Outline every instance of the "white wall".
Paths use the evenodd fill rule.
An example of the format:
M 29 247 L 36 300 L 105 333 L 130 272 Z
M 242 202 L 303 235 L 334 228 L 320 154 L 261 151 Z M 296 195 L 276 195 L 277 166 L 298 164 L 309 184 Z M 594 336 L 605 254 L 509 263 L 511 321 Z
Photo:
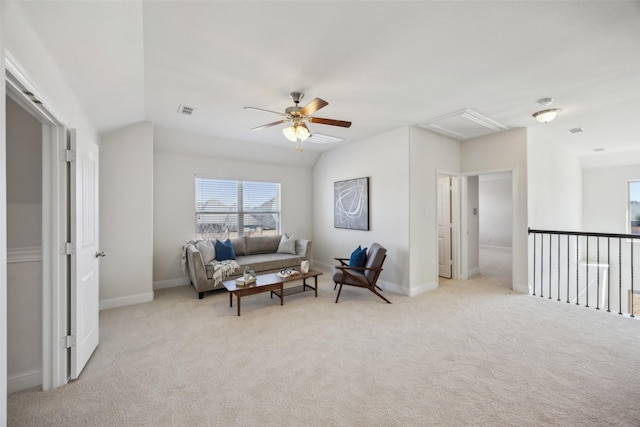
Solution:
M 13 392 L 42 384 L 42 170 L 42 127 L 39 121 L 32 116 L 8 96 L 6 102 L 7 208 L 7 246 L 8 254 L 7 277 L 7 361 L 8 391 Z
M 410 296 L 438 287 L 437 200 L 437 180 L 439 172 L 443 172 L 456 174 L 460 169 L 460 142 L 413 126 L 409 131 L 409 154 L 408 165 L 410 173 L 409 191 L 410 205 L 409 219 L 410 227 L 409 233 L 410 247 L 409 255 L 410 269 Z M 407 166 L 399 165 L 398 170 Z
M 528 293 L 528 243 L 527 228 L 528 224 L 527 159 L 527 129 L 514 129 L 469 140 L 463 142 L 461 149 L 461 169 L 464 174 L 473 175 L 482 173 L 512 170 L 515 188 L 514 201 L 515 210 L 514 223 L 514 246 L 513 251 L 515 284 L 513 289 L 524 293 Z
M 529 227 L 534 229 L 567 230 L 582 231 L 582 172 L 579 159 L 574 155 L 555 142 L 544 137 L 536 126 L 527 129 L 528 189 L 528 197 Z
M 479 176 L 478 198 L 479 214 L 479 245 L 506 248 L 511 249 L 512 245 L 513 227 L 511 225 L 513 220 L 512 197 L 512 185 L 510 172 L 504 172 L 493 174 L 484 174 Z
M 0 385 L 5 385 L 7 380 L 7 293 L 7 279 L 6 223 L 7 219 L 6 206 L 6 132 L 0 132 Z M 2 66 L 0 66 L 0 129 L 6 129 L 6 92 L 4 58 L 5 44 L 4 37 L 5 2 L 0 2 L 0 58 L 2 58 Z M 0 386 L 0 426 L 6 426 L 7 412 L 7 387 Z
M 46 107 L 60 116 L 66 125 L 77 130 L 79 138 L 95 141 L 99 141 L 95 127 L 87 115 L 69 83 L 57 64 L 56 59 L 52 57 L 41 42 L 37 33 L 22 11 L 22 2 L 3 1 L 3 37 L 4 47 L 23 68 L 26 75 L 42 95 L 42 100 Z
M 195 134 L 161 128 L 155 128 L 154 136 L 156 149 L 154 157 L 153 279 L 155 288 L 175 286 L 189 283 L 188 277 L 182 274 L 181 268 L 180 249 L 185 242 L 195 237 L 195 175 L 204 175 L 214 178 L 276 182 L 281 183 L 282 232 L 301 238 L 313 239 L 313 209 L 312 205 L 313 177 L 311 168 L 307 165 L 298 167 L 264 162 L 262 156 L 256 156 L 255 161 L 229 159 L 222 157 L 213 157 L 177 154 L 173 151 L 182 144 L 195 145 L 208 143 L 217 144 L 221 142 L 211 138 Z M 280 149 L 274 146 L 271 151 L 288 155 L 291 150 L 303 159 L 307 152 L 298 153 L 290 147 Z M 312 258 L 316 257 L 317 242 L 313 241 Z M 249 145 L 244 153 L 250 158 L 252 152 Z
M 6 129 L 7 145 L 6 149 L 7 159 L 7 219 L 10 225 L 7 231 L 7 246 L 10 248 L 39 247 L 42 243 L 42 127 L 39 121 L 25 110 L 9 97 L 7 97 L 6 106 L 7 124 Z
M 334 257 L 348 257 L 359 244 L 366 248 L 377 241 L 387 249 L 387 256 L 381 277 L 383 288 L 406 294 L 410 292 L 409 255 L 409 148 L 408 128 L 402 128 L 346 145 L 340 148 L 323 153 L 320 157 L 313 171 L 313 207 L 314 261 L 320 266 L 329 270 L 335 263 Z M 340 229 L 334 227 L 334 182 L 362 177 L 369 177 L 369 201 L 370 231 Z
M 108 254 L 101 260 L 100 271 L 100 305 L 101 309 L 149 301 L 153 300 L 153 188 L 153 125 L 149 122 L 141 122 L 103 135 L 100 150 L 100 249 Z
M 587 169 L 582 172 L 584 193 L 582 207 L 584 232 L 618 233 L 626 234 L 628 200 L 627 195 L 627 182 L 631 180 L 640 180 L 640 164 L 596 169 Z

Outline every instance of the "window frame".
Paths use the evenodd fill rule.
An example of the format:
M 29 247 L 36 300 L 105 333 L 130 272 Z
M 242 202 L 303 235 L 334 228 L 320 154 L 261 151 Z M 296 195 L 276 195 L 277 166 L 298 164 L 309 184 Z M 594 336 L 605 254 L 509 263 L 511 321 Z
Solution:
M 281 183 L 269 181 L 229 179 L 217 178 L 209 176 L 199 175 L 195 175 L 194 180 L 194 194 L 195 198 L 194 209 L 194 231 L 195 239 L 204 239 L 213 240 L 213 238 L 226 240 L 228 238 L 241 237 L 247 235 L 267 235 L 280 234 L 282 229 L 281 196 Z M 199 180 L 206 181 L 212 181 L 222 183 L 234 183 L 236 186 L 235 194 L 236 198 L 235 205 L 237 210 L 209 210 L 199 209 Z M 273 185 L 276 193 L 274 205 L 275 209 L 265 210 L 251 210 L 245 207 L 248 203 L 250 206 L 259 201 L 258 197 L 251 204 L 252 199 L 246 200 L 245 193 L 251 192 L 245 190 L 256 184 L 265 185 Z M 236 226 L 235 235 L 228 226 L 224 232 L 203 232 L 200 227 L 200 215 L 230 215 L 236 217 L 235 226 Z M 246 217 L 253 215 L 266 215 L 275 217 L 275 228 L 260 228 L 259 234 L 247 234 L 248 230 L 251 226 L 246 224 Z M 221 194 L 221 199 L 225 198 Z M 266 234 L 264 230 L 269 230 Z

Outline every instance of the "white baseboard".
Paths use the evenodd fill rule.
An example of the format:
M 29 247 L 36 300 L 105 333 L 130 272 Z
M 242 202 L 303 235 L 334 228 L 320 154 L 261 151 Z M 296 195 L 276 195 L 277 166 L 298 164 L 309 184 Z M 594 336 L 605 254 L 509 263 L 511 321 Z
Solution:
M 311 264 L 311 268 L 321 271 L 326 272 L 332 272 L 333 270 L 334 265 L 330 264 L 323 263 L 318 261 L 313 261 L 312 259 Z
M 7 393 L 12 393 L 18 391 L 24 390 L 38 386 L 42 385 L 42 370 L 31 370 L 20 373 L 11 375 L 7 377 Z
M 160 281 L 153 282 L 153 289 L 155 290 L 164 289 L 182 286 L 190 284 L 190 279 L 187 277 L 181 277 L 183 278 L 172 279 Z
M 410 291 L 408 296 L 412 297 L 438 288 L 438 280 L 426 283 L 425 283 L 418 286 L 411 287 Z
M 378 280 L 378 286 L 380 286 L 383 290 L 388 291 L 402 295 L 409 296 L 411 296 L 407 289 L 395 283 L 390 282 L 379 279 Z
M 481 268 L 477 267 L 468 270 L 468 277 L 471 277 L 480 273 L 480 269 Z
M 480 244 L 479 247 L 481 249 L 487 249 L 500 251 L 507 252 L 512 252 L 513 248 L 512 247 L 500 246 L 488 245 L 484 244 Z
M 143 303 L 150 302 L 154 300 L 154 296 L 153 292 L 149 292 L 151 293 L 146 293 L 122 297 L 103 300 L 100 301 L 100 310 L 104 310 L 114 308 Z

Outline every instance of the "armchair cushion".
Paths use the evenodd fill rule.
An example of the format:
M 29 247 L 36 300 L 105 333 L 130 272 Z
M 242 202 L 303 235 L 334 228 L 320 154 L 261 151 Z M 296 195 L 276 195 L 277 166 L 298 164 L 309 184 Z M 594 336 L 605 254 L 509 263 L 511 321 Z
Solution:
M 366 278 L 363 274 L 363 271 L 346 268 L 334 267 L 332 279 L 334 282 L 350 284 L 356 286 L 368 287 L 369 285 Z
M 359 245 L 352 253 L 350 257 L 349 264 L 350 267 L 356 267 L 361 268 L 365 266 L 367 259 L 367 248 L 362 249 Z M 355 270 L 359 273 L 364 274 L 364 270 Z
M 368 256 L 366 262 L 365 267 L 369 268 L 376 267 L 381 267 L 386 257 L 387 250 L 383 247 L 377 243 L 371 245 Z M 375 283 L 377 280 L 378 271 L 374 270 L 367 270 L 363 272 L 369 283 Z
M 233 246 L 229 239 L 224 242 L 219 241 L 221 240 L 216 240 L 215 247 L 216 260 L 219 261 L 230 260 L 234 260 L 236 257 Z

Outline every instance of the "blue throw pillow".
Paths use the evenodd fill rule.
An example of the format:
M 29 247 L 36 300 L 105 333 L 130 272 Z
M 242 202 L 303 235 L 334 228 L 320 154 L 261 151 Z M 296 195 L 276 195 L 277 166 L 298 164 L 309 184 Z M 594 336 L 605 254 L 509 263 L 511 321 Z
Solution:
M 229 260 L 233 260 L 236 258 L 233 246 L 229 239 L 224 242 L 219 241 L 221 240 L 216 240 L 215 247 L 216 260 L 219 261 Z
M 365 267 L 366 262 L 367 258 L 367 248 L 362 249 L 359 245 L 352 253 L 350 257 L 349 266 L 352 267 Z M 364 274 L 364 270 L 355 270 L 359 273 Z

